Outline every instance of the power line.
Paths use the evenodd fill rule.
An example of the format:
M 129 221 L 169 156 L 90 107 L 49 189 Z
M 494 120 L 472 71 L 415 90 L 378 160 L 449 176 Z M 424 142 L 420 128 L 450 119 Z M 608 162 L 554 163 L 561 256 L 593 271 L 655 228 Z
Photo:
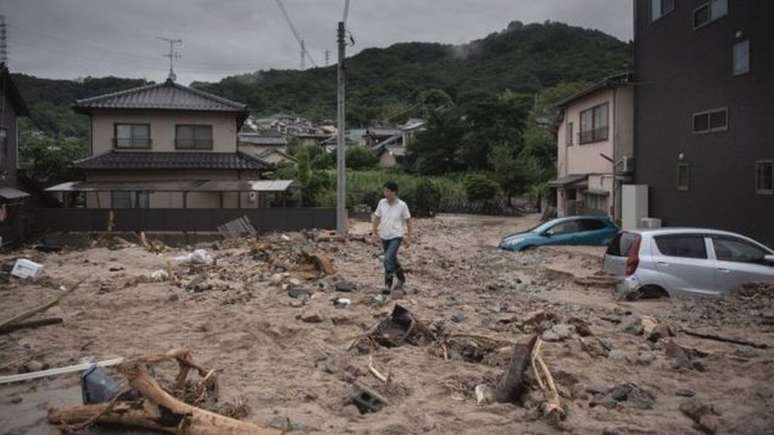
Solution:
M 281 0 L 275 0 L 282 13 L 290 29 L 298 43 L 301 47 L 302 52 L 305 54 L 314 67 L 318 67 L 318 66 L 310 54 L 306 49 L 303 43 L 303 40 L 293 24 L 285 7 Z

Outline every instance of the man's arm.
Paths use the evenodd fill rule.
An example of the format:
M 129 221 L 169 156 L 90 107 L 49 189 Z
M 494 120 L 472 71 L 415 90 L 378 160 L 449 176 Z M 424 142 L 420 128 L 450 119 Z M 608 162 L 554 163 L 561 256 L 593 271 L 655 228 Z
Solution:
M 378 241 L 378 230 L 381 220 L 381 219 L 377 214 L 373 214 L 372 219 L 372 237 L 374 241 Z

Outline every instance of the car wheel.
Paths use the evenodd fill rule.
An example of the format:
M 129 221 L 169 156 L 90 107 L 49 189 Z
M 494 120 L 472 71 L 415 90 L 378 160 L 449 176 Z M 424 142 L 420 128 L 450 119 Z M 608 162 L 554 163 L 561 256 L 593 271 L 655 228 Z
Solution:
M 638 292 L 639 294 L 639 299 L 654 299 L 666 297 L 670 297 L 669 293 L 661 287 L 656 285 L 647 285 L 640 288 Z

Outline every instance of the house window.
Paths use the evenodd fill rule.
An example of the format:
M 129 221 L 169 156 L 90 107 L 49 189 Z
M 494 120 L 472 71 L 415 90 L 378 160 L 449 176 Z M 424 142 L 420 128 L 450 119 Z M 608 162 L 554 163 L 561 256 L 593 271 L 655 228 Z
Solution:
M 761 194 L 767 194 L 769 195 L 774 194 L 774 161 L 770 160 L 756 161 L 756 193 Z
M 692 131 L 694 134 L 701 133 L 706 133 L 727 130 L 728 126 L 727 121 L 727 108 L 722 108 L 693 114 L 692 127 Z
M 675 0 L 651 0 L 652 21 L 655 21 L 661 17 L 673 11 L 674 7 Z
M 149 192 L 137 192 L 115 191 L 111 191 L 111 208 L 117 209 L 118 208 L 149 208 Z
M 682 191 L 689 191 L 690 172 L 690 168 L 688 164 L 684 163 L 677 164 L 677 190 Z
M 607 140 L 608 136 L 608 103 L 604 103 L 591 108 L 580 113 L 580 124 L 579 143 L 583 144 Z
M 569 122 L 567 125 L 566 140 L 567 146 L 572 146 L 573 144 L 573 136 L 574 132 L 573 131 L 573 123 Z
M 147 149 L 151 147 L 150 130 L 150 124 L 114 124 L 114 144 L 115 148 L 134 149 Z
M 176 134 L 175 145 L 177 149 L 186 149 L 209 150 L 213 149 L 212 130 L 212 125 L 176 125 Z
M 749 40 L 744 40 L 733 45 L 733 75 L 739 75 L 744 74 L 750 71 L 749 42 Z
M 728 0 L 711 0 L 694 9 L 693 14 L 693 25 L 694 29 L 700 28 L 726 15 L 728 11 Z

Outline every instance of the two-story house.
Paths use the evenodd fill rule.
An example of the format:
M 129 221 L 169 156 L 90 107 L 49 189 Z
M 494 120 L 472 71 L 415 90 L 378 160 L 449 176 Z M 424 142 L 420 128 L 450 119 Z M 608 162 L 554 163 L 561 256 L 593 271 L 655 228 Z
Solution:
M 774 27 L 770 22 L 774 14 L 774 2 L 762 0 L 634 0 L 634 62 L 638 85 L 635 94 L 635 183 L 647 187 L 648 216 L 661 219 L 662 225 L 708 227 L 740 232 L 774 246 L 774 143 L 770 129 L 774 120 Z
M 85 206 L 89 208 L 254 208 L 266 206 L 272 194 L 285 191 L 291 183 L 260 180 L 262 171 L 271 168 L 269 164 L 238 149 L 238 131 L 249 114 L 245 105 L 167 80 L 165 82 L 80 100 L 74 106 L 75 111 L 89 115 L 91 129 L 90 156 L 74 163 L 84 174 L 84 181 L 65 183 L 52 187 L 47 191 L 85 194 Z
M 31 195 L 18 189 L 17 184 L 17 163 L 18 147 L 17 116 L 29 116 L 28 110 L 22 97 L 15 85 L 7 68 L 4 64 L 0 64 L 0 245 L 21 240 L 23 235 L 23 226 L 21 217 L 23 201 Z
M 620 219 L 620 187 L 630 169 L 633 152 L 633 97 L 632 81 L 629 73 L 610 77 L 560 102 L 560 122 L 557 135 L 557 179 L 549 181 L 549 186 L 556 189 L 557 215 L 562 216 L 584 214 L 608 214 L 616 219 Z

